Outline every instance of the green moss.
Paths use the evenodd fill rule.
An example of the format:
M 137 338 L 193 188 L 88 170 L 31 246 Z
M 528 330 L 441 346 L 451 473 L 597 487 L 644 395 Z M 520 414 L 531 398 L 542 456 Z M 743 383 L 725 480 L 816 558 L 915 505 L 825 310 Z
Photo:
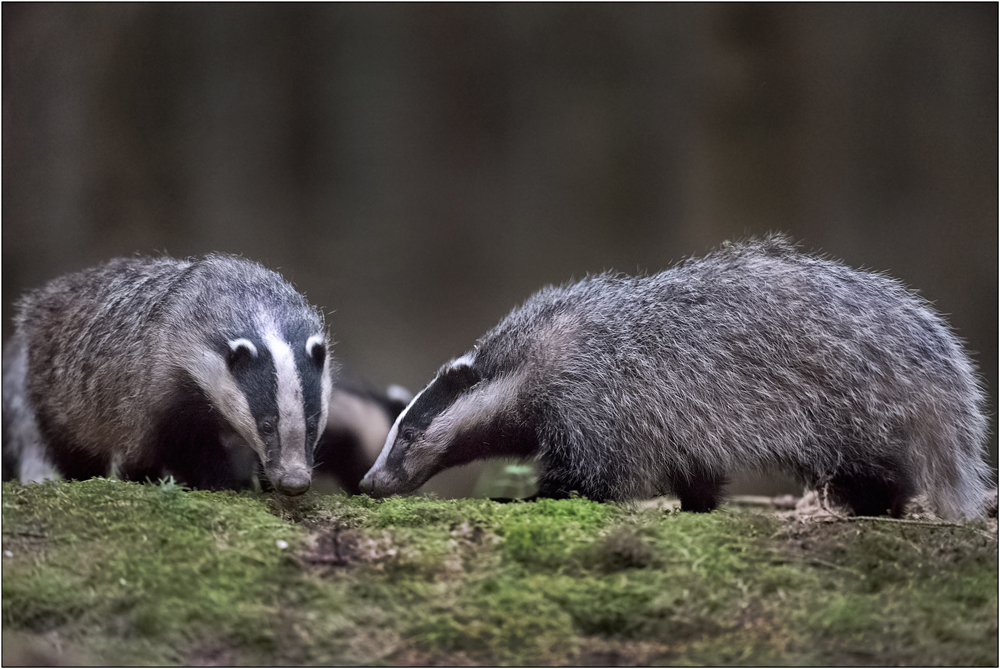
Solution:
M 431 497 L 405 498 L 394 497 L 385 500 L 374 507 L 374 512 L 368 521 L 368 525 L 376 528 L 399 527 L 420 527 L 442 523 L 461 522 L 462 514 L 455 501 L 451 500 L 441 500 Z
M 4 487 L 4 527 L 22 527 L 46 537 L 45 558 L 37 562 L 15 561 L 4 565 L 3 606 L 6 623 L 40 632 L 62 626 L 71 638 L 99 634 L 121 638 L 139 638 L 171 644 L 205 630 L 253 643 L 260 639 L 256 621 L 278 587 L 269 575 L 285 550 L 277 542 L 293 543 L 300 530 L 279 521 L 249 496 L 188 492 L 168 483 L 156 487 L 92 479 L 86 482 Z
M 547 592 L 543 583 L 536 583 L 530 578 L 522 582 L 491 579 L 472 587 L 448 607 L 437 606 L 430 617 L 417 621 L 406 634 L 421 648 L 468 653 L 484 662 L 497 662 L 503 664 L 543 664 L 556 662 L 570 655 L 574 647 L 575 637 L 571 618 Z
M 872 521 L 802 524 L 729 508 L 710 514 L 681 514 L 572 499 L 505 504 L 484 500 L 388 499 L 309 494 L 292 502 L 268 495 L 187 491 L 170 483 L 142 485 L 97 479 L 89 481 L 3 486 L 3 623 L 22 649 L 59 648 L 41 656 L 49 661 L 142 664 L 330 664 L 403 663 L 566 664 L 584 660 L 588 648 L 614 646 L 618 662 L 726 664 L 995 664 L 997 660 L 997 552 L 995 530 L 984 525 L 934 526 Z

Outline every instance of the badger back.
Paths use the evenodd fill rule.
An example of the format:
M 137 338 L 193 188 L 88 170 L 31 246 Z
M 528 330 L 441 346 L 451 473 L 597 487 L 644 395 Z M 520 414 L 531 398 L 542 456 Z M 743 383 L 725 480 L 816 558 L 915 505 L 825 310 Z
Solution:
M 221 439 L 233 451 L 244 445 L 255 452 L 268 480 L 281 492 L 299 495 L 310 487 L 315 445 L 326 420 L 333 364 L 322 317 L 294 288 L 275 273 L 255 263 L 228 256 L 211 255 L 198 264 L 174 296 L 166 322 L 172 325 L 163 331 L 167 339 L 158 349 L 166 358 L 159 367 L 193 381 L 225 422 Z

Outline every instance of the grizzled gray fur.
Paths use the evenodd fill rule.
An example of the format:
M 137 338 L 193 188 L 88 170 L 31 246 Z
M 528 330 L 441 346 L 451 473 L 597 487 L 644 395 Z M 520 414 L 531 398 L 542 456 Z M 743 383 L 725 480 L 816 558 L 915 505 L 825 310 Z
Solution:
M 821 489 L 859 514 L 900 514 L 910 498 L 923 492 L 937 513 L 954 519 L 979 515 L 990 473 L 983 459 L 987 427 L 983 394 L 972 363 L 943 319 L 924 300 L 884 274 L 852 269 L 836 261 L 799 252 L 782 235 L 728 245 L 648 278 L 603 273 L 570 285 L 542 289 L 479 340 L 472 351 L 446 365 L 399 417 L 378 460 L 360 487 L 375 496 L 410 493 L 441 469 L 484 457 L 538 457 L 541 496 L 560 497 L 575 492 L 594 500 L 628 500 L 675 492 L 684 510 L 705 511 L 715 508 L 727 477 L 734 472 L 784 470 Z
M 39 480 L 57 475 L 78 479 L 117 472 L 127 479 L 156 479 L 170 475 L 191 486 L 207 488 L 237 488 L 255 485 L 259 474 L 282 492 L 298 495 L 310 486 L 313 453 L 320 427 L 324 425 L 331 385 L 329 346 L 321 314 L 278 275 L 253 262 L 230 256 L 212 255 L 196 259 L 124 258 L 59 278 L 26 295 L 19 304 L 15 333 L 4 352 L 3 397 L 3 462 L 5 479 Z

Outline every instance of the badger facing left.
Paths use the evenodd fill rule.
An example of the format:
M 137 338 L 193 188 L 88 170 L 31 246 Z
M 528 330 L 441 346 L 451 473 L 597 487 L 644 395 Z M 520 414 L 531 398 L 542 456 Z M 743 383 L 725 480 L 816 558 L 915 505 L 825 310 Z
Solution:
M 3 395 L 3 477 L 34 481 L 58 475 L 79 479 L 116 473 L 130 480 L 158 479 L 171 475 L 183 484 L 204 489 L 251 488 L 262 474 L 281 493 L 297 496 L 310 488 L 314 448 L 326 417 L 332 377 L 329 344 L 321 314 L 276 273 L 241 258 L 215 254 L 196 259 L 124 258 L 56 279 L 22 298 L 18 306 L 15 333 L 4 352 Z

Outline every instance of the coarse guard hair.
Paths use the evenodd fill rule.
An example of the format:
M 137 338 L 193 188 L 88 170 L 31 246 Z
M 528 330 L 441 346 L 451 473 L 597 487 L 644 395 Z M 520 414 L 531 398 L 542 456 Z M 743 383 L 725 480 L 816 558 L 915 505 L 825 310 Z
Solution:
M 3 396 L 3 477 L 37 481 L 57 475 L 76 479 L 117 474 L 133 481 L 171 476 L 189 486 L 210 489 L 255 487 L 260 476 L 281 492 L 294 496 L 309 489 L 315 444 L 326 419 L 333 367 L 323 316 L 275 272 L 239 257 L 212 254 L 198 259 L 124 258 L 56 279 L 23 297 L 18 306 L 15 332 L 4 353 Z
M 399 416 L 378 459 L 360 486 L 373 496 L 411 493 L 442 469 L 486 457 L 538 457 L 540 496 L 563 497 L 574 492 L 594 500 L 630 500 L 674 492 L 684 510 L 707 511 L 716 507 L 728 476 L 734 472 L 783 470 L 828 493 L 830 499 L 862 515 L 901 514 L 910 498 L 924 493 L 934 510 L 948 519 L 979 516 L 991 473 L 983 458 L 988 425 L 984 396 L 972 363 L 945 322 L 924 300 L 884 274 L 853 269 L 827 258 L 801 253 L 782 235 L 736 243 L 653 276 L 633 277 L 604 273 L 570 285 L 542 289 L 479 340 L 471 352 L 445 365 Z

